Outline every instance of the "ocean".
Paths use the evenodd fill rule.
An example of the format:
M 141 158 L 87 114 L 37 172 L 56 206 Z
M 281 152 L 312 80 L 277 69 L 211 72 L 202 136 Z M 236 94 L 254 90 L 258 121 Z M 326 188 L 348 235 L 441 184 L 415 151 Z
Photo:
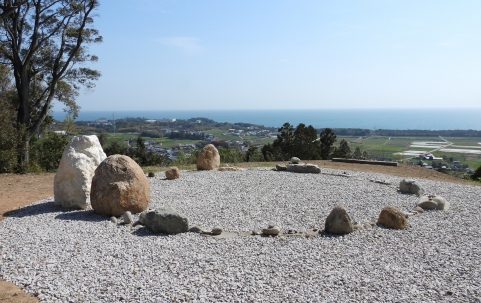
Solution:
M 80 111 L 77 121 L 94 121 L 100 118 L 106 118 L 111 120 L 113 116 L 117 119 L 128 117 L 142 117 L 148 119 L 173 118 L 178 119 L 185 119 L 201 117 L 211 119 L 218 122 L 226 122 L 233 123 L 240 122 L 256 124 L 271 127 L 281 127 L 286 121 L 295 127 L 300 123 L 318 128 L 350 128 L 373 129 L 393 129 L 406 130 L 410 129 L 429 130 L 481 130 L 481 108 L 474 109 L 321 109 L 265 110 L 176 110 L 154 111 L 143 110 L 135 111 Z M 54 119 L 63 120 L 66 115 L 62 112 L 53 112 Z

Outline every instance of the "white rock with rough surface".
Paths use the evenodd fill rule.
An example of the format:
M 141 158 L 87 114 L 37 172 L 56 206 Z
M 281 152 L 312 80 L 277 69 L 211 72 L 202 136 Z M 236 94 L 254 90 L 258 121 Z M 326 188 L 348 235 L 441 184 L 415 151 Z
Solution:
M 54 202 L 64 207 L 86 209 L 90 207 L 90 191 L 92 178 L 97 167 L 106 157 L 106 156 L 96 135 L 86 136 L 82 135 L 73 137 L 69 143 L 65 148 L 56 174 L 54 180 Z

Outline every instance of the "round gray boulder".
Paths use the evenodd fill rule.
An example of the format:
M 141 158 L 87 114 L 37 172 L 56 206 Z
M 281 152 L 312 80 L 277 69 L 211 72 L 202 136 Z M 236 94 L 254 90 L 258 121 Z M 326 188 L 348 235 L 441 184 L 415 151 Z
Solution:
M 418 196 L 424 193 L 425 192 L 423 188 L 421 186 L 416 180 L 408 179 L 402 179 L 399 186 L 400 191 L 404 193 L 409 193 L 418 195 Z

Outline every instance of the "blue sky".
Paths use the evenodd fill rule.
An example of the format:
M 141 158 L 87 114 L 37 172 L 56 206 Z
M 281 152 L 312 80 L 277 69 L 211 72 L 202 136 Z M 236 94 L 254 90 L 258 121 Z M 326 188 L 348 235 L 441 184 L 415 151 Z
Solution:
M 83 91 L 77 101 L 83 110 L 158 110 L 227 109 L 394 108 L 481 107 L 481 1 L 395 1 L 359 0 L 355 1 L 229 0 L 162 0 L 110 1 L 102 0 L 94 22 L 104 38 L 104 42 L 91 48 L 91 52 L 99 56 L 99 61 L 91 66 L 101 71 L 102 76 L 93 92 Z

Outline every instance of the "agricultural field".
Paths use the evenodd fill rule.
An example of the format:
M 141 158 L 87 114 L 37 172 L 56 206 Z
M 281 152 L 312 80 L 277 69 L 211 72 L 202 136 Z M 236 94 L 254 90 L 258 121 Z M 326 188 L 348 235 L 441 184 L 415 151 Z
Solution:
M 481 138 L 471 137 L 378 137 L 366 137 L 362 138 L 348 137 L 338 137 L 338 141 L 344 139 L 349 142 L 352 150 L 359 145 L 362 151 L 367 151 L 369 154 L 377 156 L 391 156 L 396 160 L 413 158 L 417 159 L 421 154 L 430 153 L 437 157 L 442 157 L 446 159 L 452 158 L 457 161 L 459 161 L 473 169 L 481 166 Z

